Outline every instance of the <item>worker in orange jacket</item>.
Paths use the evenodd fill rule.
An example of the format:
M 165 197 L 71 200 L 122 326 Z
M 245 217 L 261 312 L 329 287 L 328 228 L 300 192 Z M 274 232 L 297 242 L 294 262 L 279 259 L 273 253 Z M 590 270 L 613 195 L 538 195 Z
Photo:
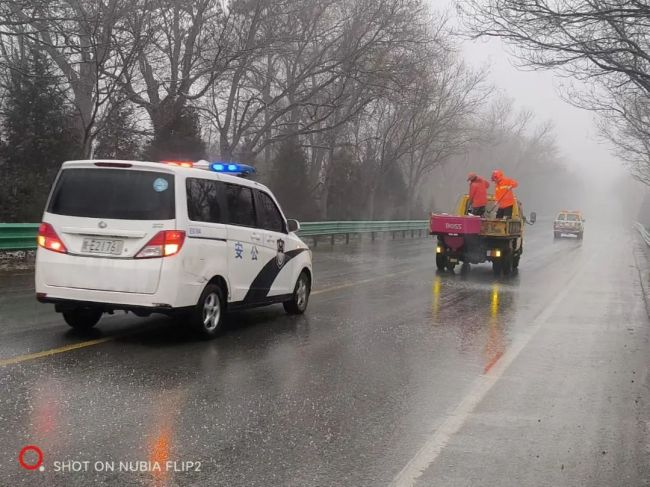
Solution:
M 511 218 L 515 201 L 515 196 L 512 190 L 518 186 L 518 182 L 516 180 L 505 177 L 502 171 L 497 169 L 493 171 L 491 178 L 494 183 L 495 181 L 495 198 L 498 208 L 496 218 Z
M 469 208 L 468 213 L 478 216 L 482 216 L 484 215 L 487 202 L 487 189 L 490 183 L 473 172 L 469 172 L 467 179 L 469 182 Z

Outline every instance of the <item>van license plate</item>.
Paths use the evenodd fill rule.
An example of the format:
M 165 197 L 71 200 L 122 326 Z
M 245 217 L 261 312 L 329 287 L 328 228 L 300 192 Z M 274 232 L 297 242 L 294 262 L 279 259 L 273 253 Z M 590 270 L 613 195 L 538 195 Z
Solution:
M 123 246 L 123 240 L 98 239 L 96 238 L 84 238 L 81 251 L 85 253 L 89 253 L 108 254 L 117 255 L 121 254 Z

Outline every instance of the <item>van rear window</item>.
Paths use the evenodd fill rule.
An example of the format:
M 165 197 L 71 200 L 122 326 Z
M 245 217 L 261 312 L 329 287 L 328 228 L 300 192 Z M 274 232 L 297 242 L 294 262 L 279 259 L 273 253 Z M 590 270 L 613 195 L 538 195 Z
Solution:
M 61 215 L 81 217 L 133 220 L 167 220 L 175 218 L 174 187 L 174 174 L 147 171 L 112 169 L 98 169 L 74 168 L 63 170 L 57 182 L 48 206 L 48 212 Z

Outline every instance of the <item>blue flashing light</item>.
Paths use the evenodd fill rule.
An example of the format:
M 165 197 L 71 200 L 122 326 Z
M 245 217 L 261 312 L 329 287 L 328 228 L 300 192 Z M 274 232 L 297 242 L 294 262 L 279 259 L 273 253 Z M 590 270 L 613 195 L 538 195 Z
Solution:
M 236 175 L 248 175 L 252 174 L 256 172 L 255 168 L 249 165 L 242 164 L 230 163 L 215 162 L 209 165 L 212 171 L 231 174 Z

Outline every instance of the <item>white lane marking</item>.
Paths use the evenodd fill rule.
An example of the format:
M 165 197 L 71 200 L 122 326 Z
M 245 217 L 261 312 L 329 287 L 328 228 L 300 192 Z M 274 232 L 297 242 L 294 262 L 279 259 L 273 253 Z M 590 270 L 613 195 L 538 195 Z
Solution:
M 520 335 L 512 344 L 507 352 L 503 354 L 498 362 L 485 374 L 478 377 L 474 382 L 469 392 L 437 430 L 432 433 L 426 440 L 423 446 L 398 474 L 390 485 L 397 487 L 407 487 L 414 486 L 417 480 L 436 459 L 448 443 L 452 436 L 457 433 L 467 420 L 474 410 L 519 354 L 526 346 L 572 289 L 579 276 L 584 272 L 586 262 L 583 262 L 579 269 L 567 282 L 563 288 L 548 305 L 533 321 L 527 331 Z

